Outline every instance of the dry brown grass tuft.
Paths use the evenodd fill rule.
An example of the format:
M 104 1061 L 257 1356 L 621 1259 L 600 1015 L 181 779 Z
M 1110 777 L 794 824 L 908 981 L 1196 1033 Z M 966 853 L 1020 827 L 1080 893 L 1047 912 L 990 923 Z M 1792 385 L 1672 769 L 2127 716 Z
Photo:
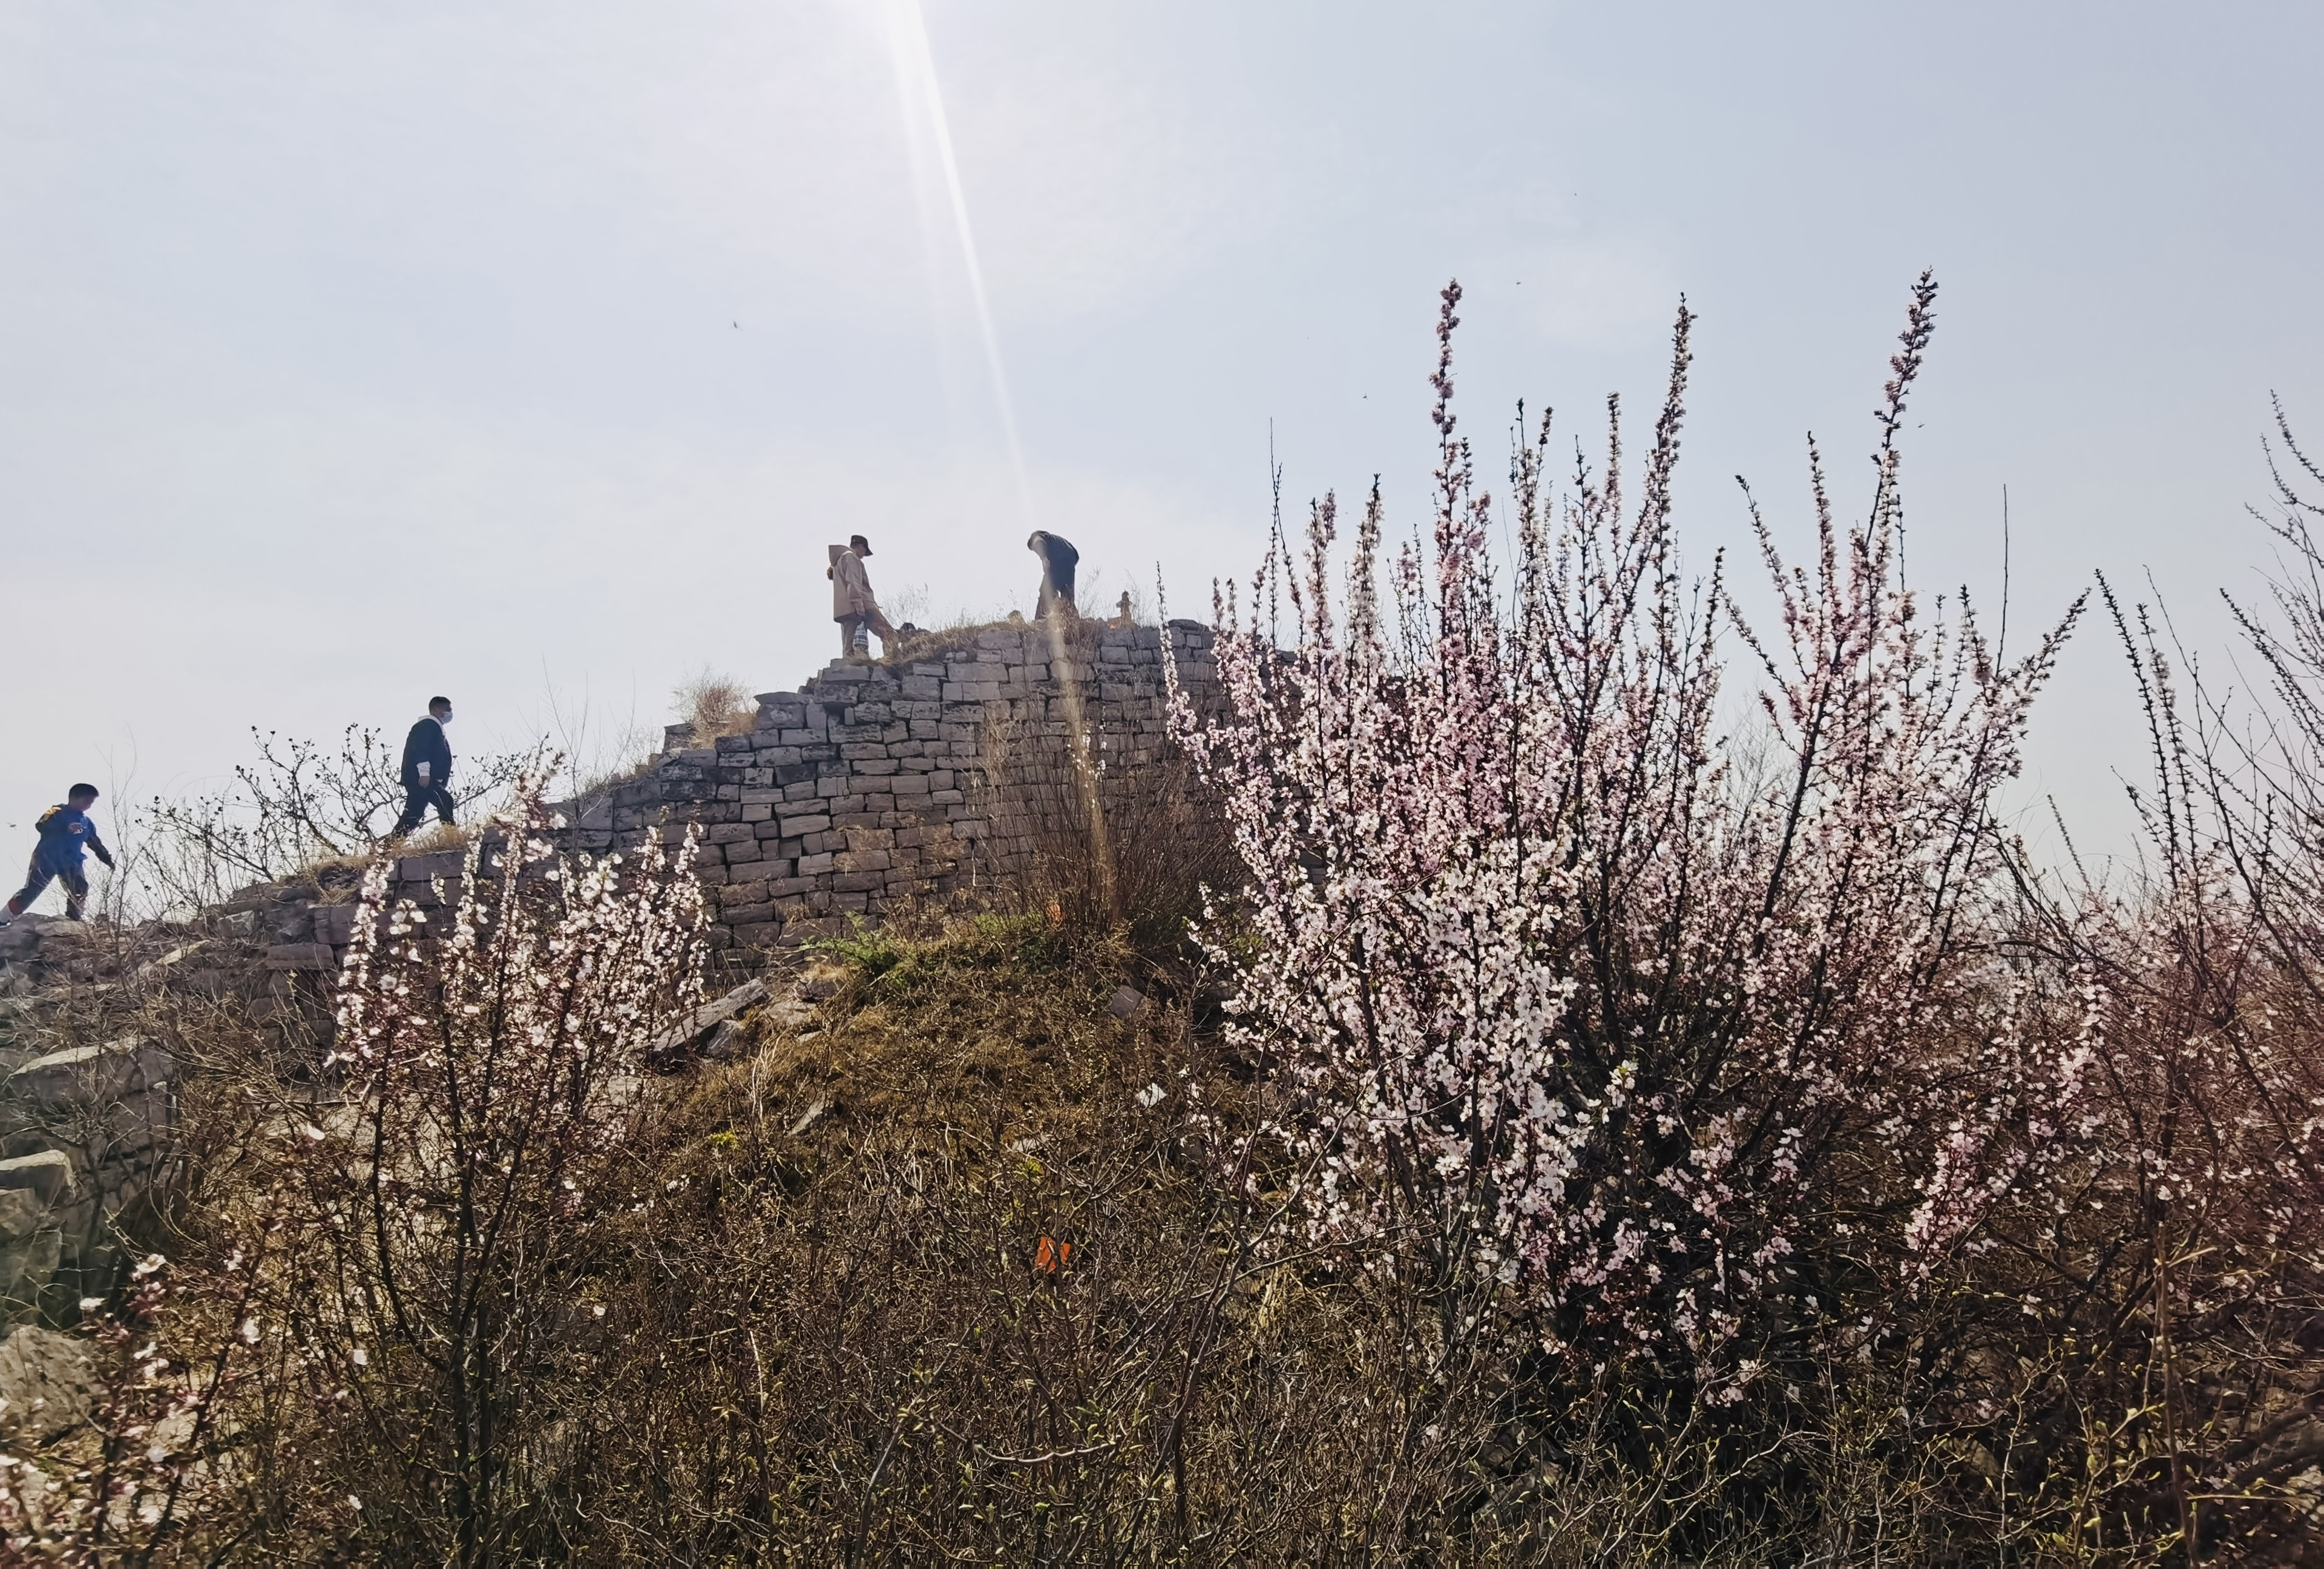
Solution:
M 716 673 L 706 668 L 673 690 L 675 722 L 691 727 L 693 745 L 707 745 L 721 738 L 748 733 L 755 720 L 755 705 L 752 695 L 743 684 L 731 676 Z

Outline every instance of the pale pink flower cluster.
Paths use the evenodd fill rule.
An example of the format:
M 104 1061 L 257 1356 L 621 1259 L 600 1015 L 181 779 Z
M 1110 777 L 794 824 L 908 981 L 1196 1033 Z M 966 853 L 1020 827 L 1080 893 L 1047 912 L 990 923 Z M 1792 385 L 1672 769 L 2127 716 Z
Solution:
M 563 826 L 540 802 L 539 779 L 520 780 L 513 807 L 496 821 L 498 854 L 488 864 L 484 838 L 470 843 L 456 896 L 431 911 L 390 896 L 391 862 L 374 863 L 362 888 L 362 910 L 340 979 L 337 1035 L 329 1066 L 341 1065 L 369 1113 L 394 1103 L 417 1121 L 395 1130 L 424 1168 L 472 1150 L 566 1158 L 562 1140 L 602 1138 L 607 1098 L 632 1082 L 648 1039 L 698 999 L 705 913 L 699 884 L 689 872 L 696 829 L 673 853 L 651 835 L 634 857 L 573 858 L 559 852 L 551 836 Z
M 1670 388 L 1635 502 L 1626 497 L 1616 409 L 1604 466 L 1551 495 L 1547 421 L 1516 452 L 1506 507 L 1480 490 L 1449 407 L 1457 284 L 1444 292 L 1435 417 L 1441 441 L 1432 543 L 1382 558 L 1383 505 L 1376 487 L 1339 577 L 1334 501 L 1317 503 L 1296 568 L 1280 535 L 1251 590 L 1250 623 L 1229 594 L 1219 607 L 1222 718 L 1177 709 L 1182 737 L 1222 793 L 1250 887 L 1204 927 L 1213 956 L 1240 971 L 1233 1036 L 1269 1068 L 1268 1120 L 1241 1156 L 1306 1244 L 1367 1243 L 1366 1258 L 1443 1289 L 1453 1324 L 1493 1315 L 1562 1348 L 1642 1352 L 1691 1361 L 1714 1398 L 1734 1398 L 1744 1346 L 1785 1334 L 1841 1293 L 1831 1259 L 1905 1279 L 1971 1237 L 1988 1207 L 2060 1158 L 2097 1026 L 2089 997 L 2008 957 L 2006 854 L 1992 798 L 2015 770 L 2027 710 L 2072 616 L 2020 661 L 2005 664 L 1962 605 L 1928 614 L 1903 582 L 1896 429 L 1928 336 L 1933 284 L 1922 281 L 1886 393 L 1869 516 L 1842 528 L 1812 448 L 1816 559 L 1794 569 L 1758 528 L 1780 619 L 1772 637 L 1745 625 L 1720 576 L 1682 577 L 1670 514 L 1692 318 L 1679 313 Z M 1757 716 L 1723 727 L 1721 675 L 1731 639 L 1758 672 Z M 1503 531 L 1516 542 L 1505 584 L 1487 545 Z M 1287 598 L 1296 634 L 1257 622 Z

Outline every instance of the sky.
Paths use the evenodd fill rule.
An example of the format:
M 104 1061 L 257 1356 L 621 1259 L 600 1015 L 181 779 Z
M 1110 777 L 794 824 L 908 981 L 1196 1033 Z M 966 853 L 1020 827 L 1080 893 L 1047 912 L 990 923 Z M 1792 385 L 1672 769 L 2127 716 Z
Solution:
M 15 836 L 76 778 L 123 802 L 216 787 L 263 729 L 327 739 L 351 723 L 399 733 L 437 691 L 456 698 L 457 751 L 556 742 L 595 761 L 669 719 L 673 688 L 707 669 L 761 690 L 794 688 L 835 649 L 823 545 L 864 532 L 883 603 L 924 623 L 1031 608 L 1033 524 L 1079 545 L 1087 606 L 1128 589 L 1206 615 L 1214 577 L 1248 575 L 1265 546 L 1271 454 L 1291 508 L 1381 480 L 1395 528 L 1425 520 L 1435 291 L 1462 281 L 1458 406 L 1487 475 L 1500 473 L 1517 400 L 1594 442 L 1608 392 L 1624 394 L 1643 451 L 1680 295 L 1701 317 L 1677 513 L 1691 568 L 1748 541 L 1736 475 L 1748 476 L 1784 540 L 1804 542 L 1806 434 L 1868 494 L 1873 409 L 1914 275 L 1937 270 L 1940 326 L 1905 437 L 1910 571 L 1917 585 L 1999 601 L 2007 487 L 2012 635 L 2054 617 L 2103 570 L 2130 597 L 2164 599 L 2189 645 L 2230 670 L 2220 593 L 2263 593 L 2271 395 L 2324 444 L 2324 336 L 2310 67 L 2324 50 L 2324 9 L 2290 5 L 1441 4 L 835 0 L 258 5 L 0 0 L 0 568 L 11 633 L 0 682 L 0 830 Z M 2087 622 L 2038 711 L 2020 807 L 2051 795 L 2093 841 L 2121 837 L 2142 748 L 2127 672 L 2102 623 Z

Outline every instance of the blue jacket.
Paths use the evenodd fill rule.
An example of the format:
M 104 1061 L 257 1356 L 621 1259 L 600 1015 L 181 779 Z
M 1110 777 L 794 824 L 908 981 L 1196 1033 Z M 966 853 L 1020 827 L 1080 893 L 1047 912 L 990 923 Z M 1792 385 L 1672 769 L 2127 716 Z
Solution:
M 39 869 L 55 873 L 77 869 L 81 865 L 85 850 L 93 849 L 101 862 L 109 866 L 113 864 L 111 855 L 103 844 L 87 813 L 68 804 L 58 804 L 42 814 L 35 823 L 39 837 L 33 859 Z
M 422 789 L 418 766 L 424 761 L 430 764 L 428 789 L 447 788 L 453 760 L 445 729 L 431 715 L 416 722 L 409 733 L 402 755 L 401 771 L 402 785 L 408 792 L 418 792 Z

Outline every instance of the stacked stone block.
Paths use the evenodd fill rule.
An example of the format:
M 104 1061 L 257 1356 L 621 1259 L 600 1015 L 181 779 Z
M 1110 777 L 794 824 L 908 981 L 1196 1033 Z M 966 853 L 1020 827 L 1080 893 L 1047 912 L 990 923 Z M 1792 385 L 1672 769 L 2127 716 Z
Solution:
M 704 829 L 696 865 L 710 908 L 712 946 L 726 949 L 785 946 L 843 930 L 851 916 L 874 917 L 902 900 L 946 902 L 1014 865 L 1030 848 L 1030 827 L 992 783 L 1007 750 L 1058 746 L 1068 735 L 1066 679 L 1075 683 L 1093 743 L 1107 770 L 1150 767 L 1170 744 L 1163 658 L 1173 660 L 1181 687 L 1200 710 L 1218 700 L 1213 633 L 1199 623 L 1180 620 L 1166 629 L 1080 626 L 1061 665 L 1046 629 L 989 629 L 942 659 L 907 663 L 835 662 L 796 691 L 761 694 L 752 732 L 667 752 L 642 776 L 563 808 L 574 848 L 594 854 L 636 847 L 650 833 L 675 844 L 696 824 Z M 347 953 L 358 909 L 351 884 L 322 902 L 289 886 L 250 891 L 251 904 L 221 916 L 327 1033 L 324 1000 Z M 457 849 L 401 856 L 391 868 L 391 893 L 432 911 L 460 898 L 464 853 Z M 500 846 L 488 835 L 484 865 L 492 868 Z
M 903 900 L 943 901 L 972 890 L 1018 849 L 988 787 L 995 747 L 1062 741 L 1069 732 L 1067 681 L 1076 686 L 1085 722 L 1111 768 L 1149 765 L 1169 743 L 1164 658 L 1174 660 L 1179 682 L 1199 706 L 1216 700 L 1212 632 L 1194 622 L 1175 622 L 1167 629 L 1078 627 L 1061 663 L 1046 629 L 991 629 L 941 660 L 897 664 L 835 662 L 797 691 L 761 694 L 753 731 L 669 754 L 648 774 L 572 808 L 577 847 L 602 853 L 657 834 L 674 844 L 695 824 L 703 829 L 696 866 L 711 905 L 714 946 L 784 946 L 841 929 L 850 916 L 873 917 Z

